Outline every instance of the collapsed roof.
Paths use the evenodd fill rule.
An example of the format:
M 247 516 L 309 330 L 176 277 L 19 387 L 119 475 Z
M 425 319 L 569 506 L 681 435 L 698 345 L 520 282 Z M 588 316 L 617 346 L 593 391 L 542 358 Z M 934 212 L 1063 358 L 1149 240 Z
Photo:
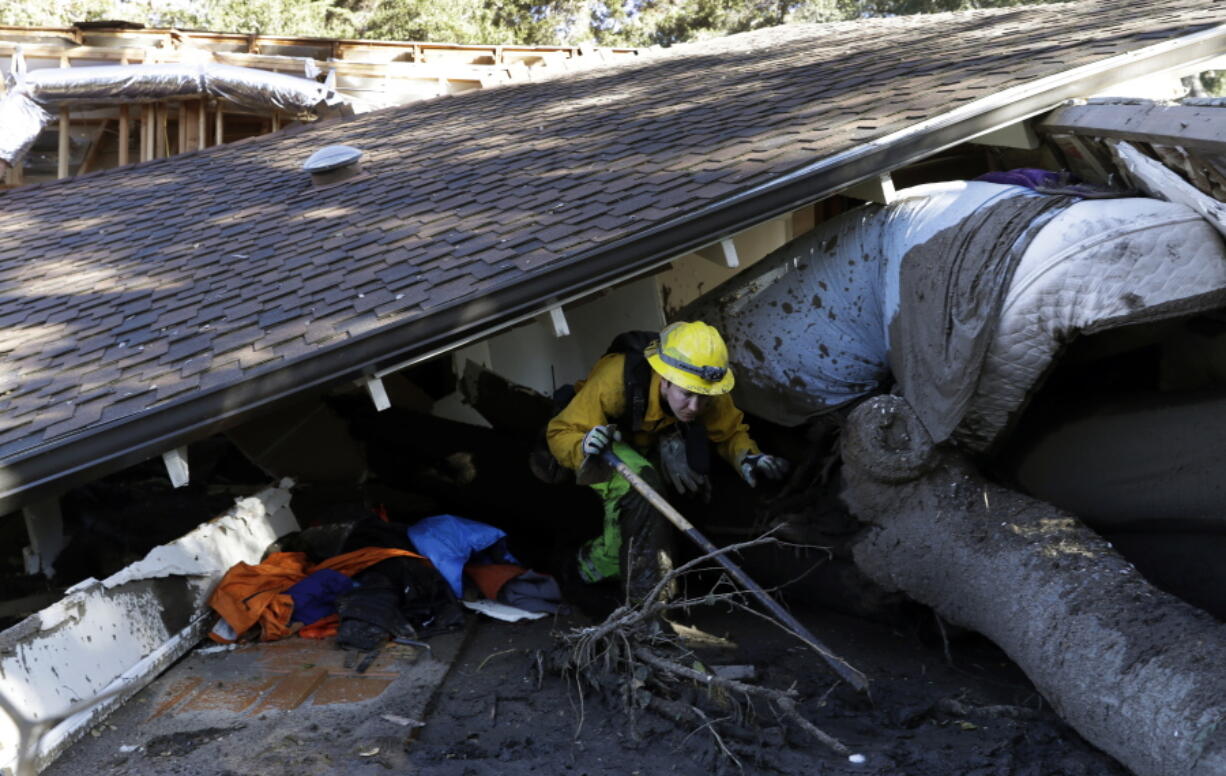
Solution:
M 7 509 L 209 433 L 284 398 L 429 356 L 663 264 L 670 258 L 894 168 L 1121 80 L 1205 61 L 1223 52 L 1225 8 L 1208 0 L 1171 0 L 1135 5 L 1091 0 L 1071 4 L 775 28 L 677 48 L 629 64 L 370 113 L 354 119 L 0 194 L 3 372 L 0 376 L 0 506 Z M 300 166 L 314 151 L 340 142 L 365 152 L 365 175 L 316 188 Z

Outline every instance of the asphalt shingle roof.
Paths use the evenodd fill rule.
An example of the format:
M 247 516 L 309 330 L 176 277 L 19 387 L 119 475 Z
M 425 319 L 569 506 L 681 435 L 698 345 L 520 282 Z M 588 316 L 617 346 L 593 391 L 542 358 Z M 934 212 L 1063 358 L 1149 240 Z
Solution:
M 531 283 L 542 300 L 574 283 L 574 270 L 551 285 L 552 269 L 828 157 L 1029 81 L 1206 29 L 1226 21 L 1226 4 L 1197 0 L 1138 3 L 1095 0 L 1070 4 L 777 28 L 672 49 L 633 63 L 390 109 L 331 124 L 0 194 L 0 466 L 75 444 L 102 429 L 123 426 L 136 438 L 169 440 L 173 429 L 146 422 L 162 411 L 206 394 L 226 397 L 209 412 L 219 415 L 293 389 L 292 366 L 327 352 L 334 379 L 412 345 L 373 337 L 411 321 L 450 326 L 480 317 L 497 291 Z M 315 190 L 300 166 L 313 151 L 337 142 L 364 150 L 366 177 Z

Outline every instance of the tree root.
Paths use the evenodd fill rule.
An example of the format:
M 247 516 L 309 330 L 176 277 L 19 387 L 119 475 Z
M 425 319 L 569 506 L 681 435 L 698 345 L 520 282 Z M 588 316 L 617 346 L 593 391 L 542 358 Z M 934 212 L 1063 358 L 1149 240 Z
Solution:
M 755 735 L 751 721 L 761 705 L 823 746 L 845 757 L 851 754 L 850 749 L 806 719 L 797 709 L 798 695 L 795 688 L 779 690 L 719 676 L 703 668 L 663 619 L 668 612 L 723 602 L 765 618 L 746 604 L 741 593 L 722 582 L 704 597 L 671 602 L 662 601 L 659 595 L 681 576 L 712 560 L 715 552 L 693 560 L 669 572 L 641 603 L 618 606 L 603 622 L 559 635 L 559 647 L 538 661 L 538 669 L 546 667 L 572 679 L 579 694 L 580 729 L 585 692 L 591 691 L 607 699 L 619 699 L 633 731 L 639 714 L 645 710 L 681 726 L 692 726 L 691 735 L 703 732 L 710 740 L 719 758 L 741 769 L 747 747 L 764 748 L 761 734 Z M 769 535 L 716 551 L 726 552 L 778 541 Z

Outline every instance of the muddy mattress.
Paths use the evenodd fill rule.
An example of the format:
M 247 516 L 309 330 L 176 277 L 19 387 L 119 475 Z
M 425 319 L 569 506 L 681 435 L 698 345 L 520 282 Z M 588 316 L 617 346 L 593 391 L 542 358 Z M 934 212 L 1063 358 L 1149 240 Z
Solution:
M 681 317 L 706 320 L 724 331 L 737 369 L 737 399 L 746 410 L 786 426 L 894 386 L 906 396 L 937 438 L 952 438 L 971 450 L 988 450 L 1017 416 L 1063 347 L 1076 335 L 1220 307 L 1226 285 L 1226 251 L 1217 232 L 1189 208 L 1148 198 L 1055 199 L 1018 186 L 956 181 L 902 190 L 894 204 L 861 207 L 817 227 L 687 306 Z

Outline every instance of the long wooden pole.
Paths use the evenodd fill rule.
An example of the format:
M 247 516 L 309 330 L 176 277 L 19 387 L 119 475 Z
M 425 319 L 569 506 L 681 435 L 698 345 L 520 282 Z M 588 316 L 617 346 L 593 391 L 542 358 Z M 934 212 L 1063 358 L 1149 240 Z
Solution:
M 611 450 L 605 450 L 601 457 L 622 476 L 663 515 L 690 539 L 707 553 L 712 555 L 740 586 L 751 594 L 785 625 L 817 652 L 836 674 L 860 691 L 866 691 L 868 687 L 867 677 L 836 655 L 767 593 L 703 535 L 679 512 Z

